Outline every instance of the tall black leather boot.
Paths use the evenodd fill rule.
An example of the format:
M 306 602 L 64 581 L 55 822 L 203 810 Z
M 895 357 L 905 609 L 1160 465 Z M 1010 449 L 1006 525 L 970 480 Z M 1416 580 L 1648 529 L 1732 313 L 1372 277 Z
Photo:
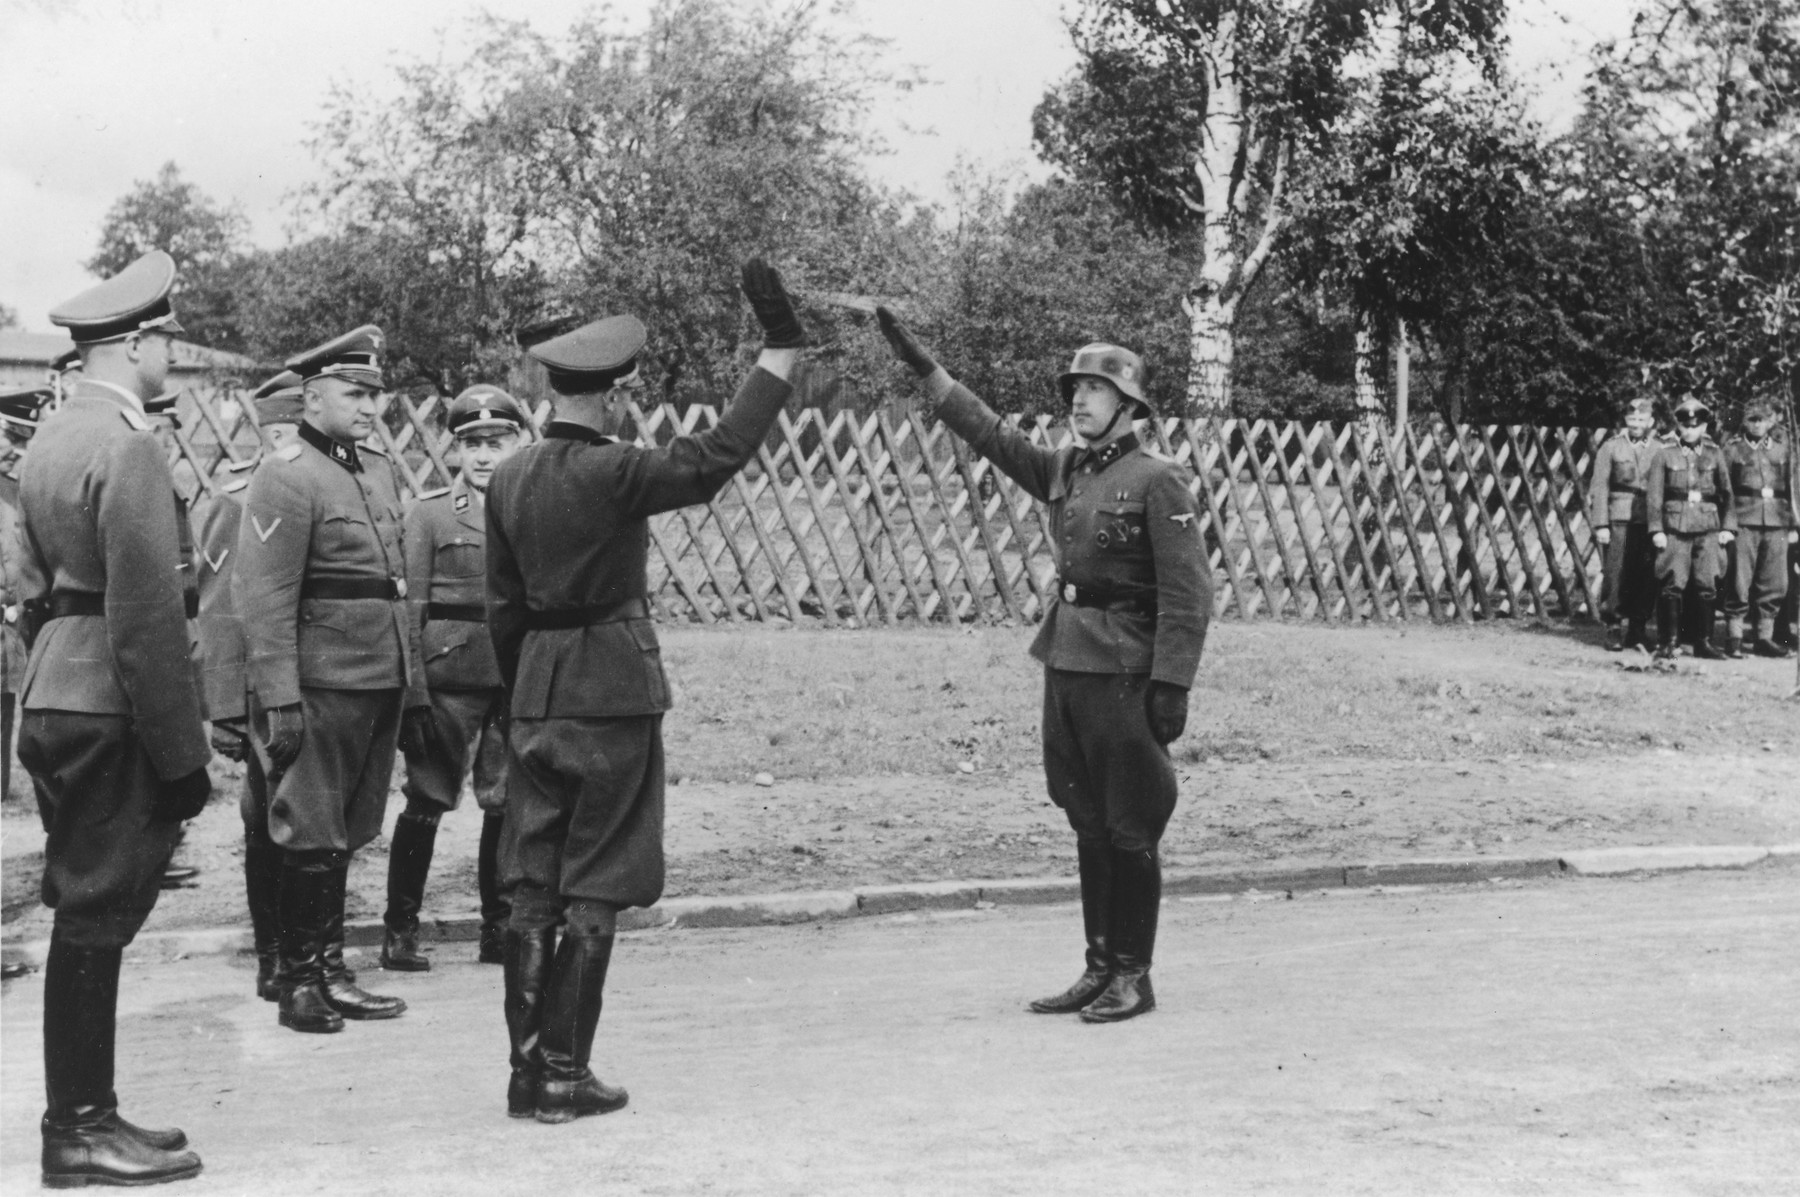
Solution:
M 1714 626 L 1715 622 L 1712 596 L 1697 595 L 1695 602 L 1696 609 L 1694 625 L 1693 653 L 1696 659 L 1713 660 L 1724 659 L 1725 655 L 1713 642 Z
M 1077 845 L 1083 921 L 1087 946 L 1084 972 L 1069 988 L 1060 994 L 1028 1003 L 1030 1012 L 1052 1014 L 1074 1013 L 1088 1006 L 1103 993 L 1111 977 L 1113 965 L 1107 938 L 1112 885 L 1112 849 L 1106 841 L 1081 841 Z
M 76 948 L 53 935 L 45 972 L 44 1050 L 47 1108 L 42 1120 L 41 1181 L 48 1188 L 83 1187 L 90 1184 L 145 1185 L 187 1178 L 200 1173 L 201 1162 L 179 1129 L 155 1130 L 137 1127 L 119 1116 L 113 1089 L 117 993 L 121 948 Z
M 539 1043 L 545 1001 L 555 957 L 556 932 L 554 927 L 517 930 L 508 927 L 503 931 L 504 1007 L 511 1048 L 507 1108 L 509 1117 L 530 1118 L 535 1113 L 541 1070 Z
M 614 940 L 613 934 L 595 934 L 570 927 L 564 930 L 551 973 L 538 1040 L 541 1071 L 535 1114 L 539 1122 L 562 1123 L 583 1116 L 608 1113 L 624 1107 L 629 1100 L 626 1090 L 600 1082 L 588 1067 L 602 1004 L 604 984 Z
M 1677 644 L 1682 623 L 1683 605 L 1682 595 L 1666 593 L 1659 594 L 1656 617 L 1658 641 L 1658 647 L 1655 655 L 1657 659 L 1672 660 L 1677 656 Z
M 342 1030 L 345 1022 L 329 1002 L 324 993 L 325 944 L 331 923 L 333 856 L 330 852 L 284 852 L 279 897 L 281 936 L 279 1024 L 306 1033 L 334 1033 Z
M 335 961 L 329 951 L 322 953 L 321 965 L 323 994 L 331 1009 L 347 1020 L 385 1020 L 399 1017 L 407 1008 L 406 1001 L 397 997 L 373 994 L 359 988 L 342 964 L 341 947 L 343 940 L 349 852 L 333 852 L 334 867 L 324 875 L 327 888 L 322 900 L 326 903 L 325 943 L 341 945 Z
M 383 969 L 413 972 L 430 970 L 430 960 L 421 952 L 418 941 L 419 919 L 426 881 L 433 857 L 438 827 L 436 820 L 421 818 L 404 811 L 397 817 L 390 845 L 384 943 L 380 959 Z
M 282 850 L 263 835 L 246 830 L 244 868 L 246 896 L 252 926 L 254 947 L 258 963 L 256 982 L 256 995 L 266 1001 L 279 1001 L 280 991 L 277 979 L 280 950 L 280 927 L 279 904 Z
M 1081 1013 L 1082 1020 L 1090 1022 L 1119 1022 L 1154 1010 L 1155 997 L 1149 976 L 1160 912 L 1161 884 L 1160 860 L 1156 848 L 1139 851 L 1113 850 L 1112 915 L 1109 936 L 1115 969 L 1104 993 Z
M 477 874 L 482 920 L 478 949 L 478 963 L 504 963 L 503 935 L 510 915 L 510 904 L 498 889 L 498 850 L 504 822 L 504 812 L 488 811 L 484 816 L 478 851 Z

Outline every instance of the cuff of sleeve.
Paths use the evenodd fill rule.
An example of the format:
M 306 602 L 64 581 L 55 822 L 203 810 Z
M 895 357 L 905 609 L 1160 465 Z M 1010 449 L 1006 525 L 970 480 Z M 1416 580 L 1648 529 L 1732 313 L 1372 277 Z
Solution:
M 941 364 L 934 371 L 922 381 L 927 398 L 934 407 L 944 401 L 950 394 L 956 385 L 955 381 Z

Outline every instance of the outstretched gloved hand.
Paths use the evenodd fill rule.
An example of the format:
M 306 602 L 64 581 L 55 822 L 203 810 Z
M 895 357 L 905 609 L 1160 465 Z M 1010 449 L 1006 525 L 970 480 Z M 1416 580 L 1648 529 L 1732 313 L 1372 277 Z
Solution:
M 876 311 L 879 327 L 897 356 L 921 378 L 929 377 L 939 366 L 914 335 L 891 310 L 884 306 L 877 306 Z
M 764 347 L 768 349 L 797 349 L 807 344 L 805 332 L 792 299 L 786 290 L 779 272 L 759 258 L 752 258 L 742 267 L 742 285 L 744 293 L 765 333 Z
M 406 710 L 403 714 L 399 738 L 399 746 L 403 754 L 410 759 L 430 756 L 441 747 L 442 740 L 433 710 L 428 706 L 418 706 Z
M 1146 691 L 1146 702 L 1148 721 L 1153 736 L 1160 744 L 1168 744 L 1179 738 L 1185 729 L 1188 713 L 1189 691 L 1172 683 L 1151 680 Z

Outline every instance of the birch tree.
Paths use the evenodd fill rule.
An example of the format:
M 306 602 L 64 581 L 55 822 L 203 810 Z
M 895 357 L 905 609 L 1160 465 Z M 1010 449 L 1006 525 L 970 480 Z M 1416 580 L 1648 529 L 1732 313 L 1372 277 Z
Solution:
M 1181 307 L 1187 323 L 1190 360 L 1186 396 L 1190 413 L 1217 415 L 1230 411 L 1235 324 L 1245 296 L 1280 249 L 1294 215 L 1293 194 L 1305 173 L 1337 151 L 1338 135 L 1358 82 L 1403 23 L 1433 55 L 1459 55 L 1480 73 L 1498 71 L 1504 0 L 1089 0 L 1071 27 L 1080 60 L 1074 77 L 1047 96 L 1035 117 L 1039 150 L 1050 162 L 1111 187 L 1149 222 L 1198 222 L 1203 247 Z

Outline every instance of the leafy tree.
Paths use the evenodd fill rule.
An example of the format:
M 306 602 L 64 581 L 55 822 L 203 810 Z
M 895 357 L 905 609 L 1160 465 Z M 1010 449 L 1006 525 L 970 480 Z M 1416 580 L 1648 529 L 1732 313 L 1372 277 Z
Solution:
M 1311 162 L 1334 152 L 1362 64 L 1377 56 L 1396 19 L 1403 20 L 1416 44 L 1436 60 L 1456 57 L 1490 78 L 1497 72 L 1503 4 L 1498 0 L 1466 0 L 1419 4 L 1411 0 L 1088 0 L 1072 29 L 1080 59 L 1074 77 L 1047 96 L 1034 117 L 1039 153 L 1074 176 L 1100 182 L 1152 227 L 1199 225 L 1200 249 L 1182 306 L 1188 317 L 1191 362 L 1185 402 L 1197 412 L 1223 412 L 1229 408 L 1235 324 L 1245 297 L 1277 250 L 1293 216 L 1292 190 Z
M 175 162 L 168 162 L 152 180 L 140 180 L 113 204 L 103 221 L 99 245 L 83 267 L 101 277 L 113 275 L 150 250 L 159 249 L 169 253 L 179 267 L 174 299 L 187 339 L 217 348 L 240 349 L 243 340 L 235 318 L 238 300 L 234 275 L 244 256 L 249 223 L 235 205 L 219 205 L 182 176 Z

